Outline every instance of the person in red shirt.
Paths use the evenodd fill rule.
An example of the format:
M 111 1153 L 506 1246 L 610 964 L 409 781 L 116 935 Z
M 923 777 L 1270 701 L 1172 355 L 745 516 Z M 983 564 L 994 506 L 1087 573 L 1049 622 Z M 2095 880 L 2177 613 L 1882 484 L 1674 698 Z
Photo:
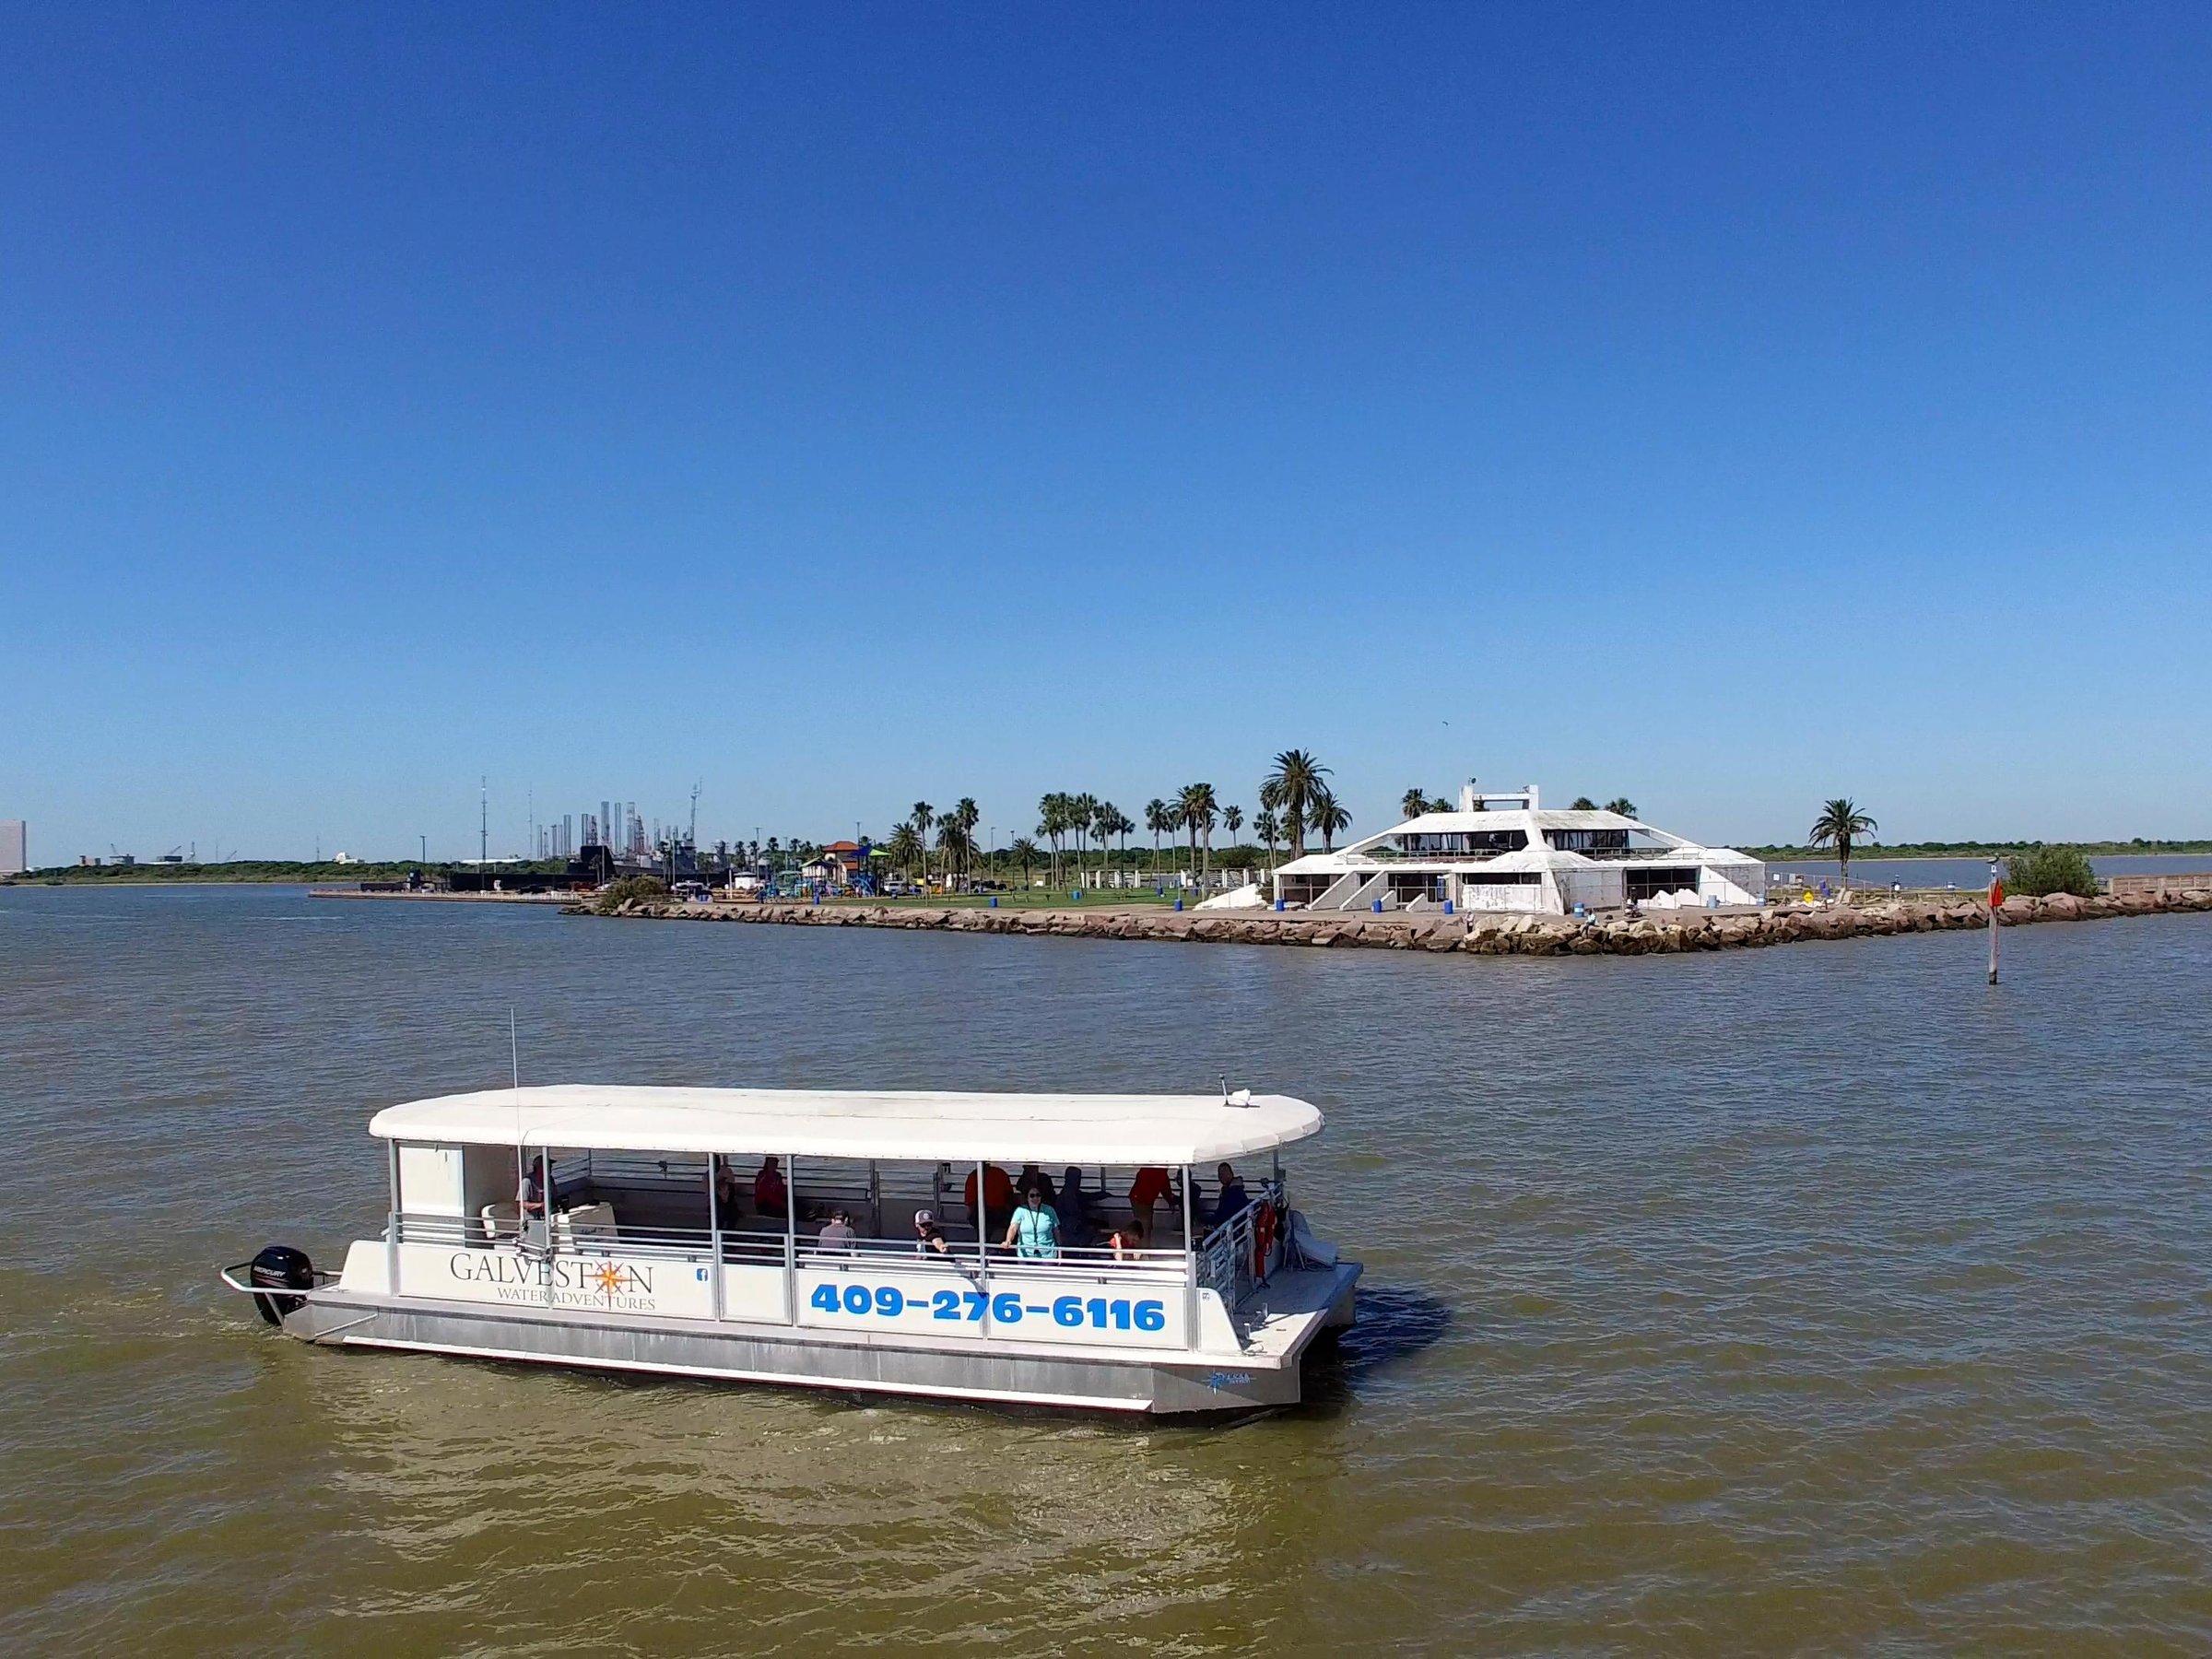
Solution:
M 1168 1171 L 1160 1167 L 1146 1167 L 1138 1170 L 1128 1196 L 1134 1220 L 1142 1240 L 1148 1243 L 1155 1232 L 1155 1212 L 1157 1205 L 1170 1195 L 1171 1186 Z
M 987 1211 L 1003 1218 L 1009 1215 L 1013 1206 L 1013 1189 L 1011 1181 L 1005 1171 L 997 1165 L 987 1163 L 982 1166 L 984 1204 Z M 972 1170 L 968 1176 L 963 1188 L 965 1201 L 971 1216 L 976 1226 L 979 1240 L 989 1236 L 983 1214 L 977 1210 L 977 1175 Z
M 783 1217 L 787 1215 L 788 1193 L 777 1157 L 770 1156 L 765 1158 L 753 1183 L 754 1196 L 757 1213 L 768 1217 Z

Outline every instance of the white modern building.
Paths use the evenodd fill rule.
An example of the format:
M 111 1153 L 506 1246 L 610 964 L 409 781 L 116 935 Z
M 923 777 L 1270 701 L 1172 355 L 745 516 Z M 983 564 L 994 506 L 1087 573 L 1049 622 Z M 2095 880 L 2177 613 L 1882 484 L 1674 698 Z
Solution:
M 27 853 L 27 823 L 23 820 L 0 820 L 0 877 L 22 874 L 29 869 Z
M 1542 810 L 1536 785 L 1505 794 L 1481 794 L 1470 782 L 1456 811 L 1429 812 L 1334 852 L 1305 854 L 1273 873 L 1274 897 L 1288 908 L 1324 910 L 1441 910 L 1447 901 L 1462 912 L 1571 912 L 1578 904 L 1594 912 L 1637 905 L 1657 909 L 1757 905 L 1763 901 L 1765 873 L 1762 863 L 1733 849 L 1704 847 L 1610 810 Z

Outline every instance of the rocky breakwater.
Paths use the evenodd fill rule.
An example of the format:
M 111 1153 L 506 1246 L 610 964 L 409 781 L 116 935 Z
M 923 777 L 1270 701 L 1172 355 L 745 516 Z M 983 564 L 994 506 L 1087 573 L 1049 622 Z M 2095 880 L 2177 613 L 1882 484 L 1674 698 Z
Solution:
M 1082 910 L 900 907 L 854 905 L 629 903 L 612 913 L 623 917 L 674 921 L 929 930 L 989 934 L 1544 956 L 1666 954 L 1982 927 L 1987 909 L 1971 898 L 1947 901 L 1882 900 L 1820 907 L 1778 906 L 1754 912 L 1659 912 L 1632 919 L 1618 913 L 1583 921 L 1553 916 L 1176 912 L 1151 908 Z M 2211 889 L 2087 899 L 2065 896 L 2007 899 L 1999 918 L 2004 926 L 2212 910 Z M 595 914 L 587 907 L 572 906 L 565 914 Z

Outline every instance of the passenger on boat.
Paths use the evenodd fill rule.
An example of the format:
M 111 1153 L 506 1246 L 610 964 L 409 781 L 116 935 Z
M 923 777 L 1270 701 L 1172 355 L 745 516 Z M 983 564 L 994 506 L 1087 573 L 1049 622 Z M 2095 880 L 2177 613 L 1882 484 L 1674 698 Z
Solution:
M 943 1255 L 950 1254 L 948 1243 L 932 1211 L 924 1209 L 915 1212 L 913 1222 L 916 1237 L 916 1253 L 923 1254 L 931 1252 Z
M 713 1195 L 718 1224 L 725 1230 L 733 1226 L 740 1218 L 740 1178 L 727 1158 L 717 1153 L 714 1157 Z
M 1049 1207 L 1057 1202 L 1057 1193 L 1052 1179 L 1042 1171 L 1038 1163 L 1024 1164 L 1020 1176 L 1013 1182 L 1018 1193 L 1025 1194 L 1033 1188 L 1041 1192 L 1044 1202 Z
M 1025 1192 L 1023 1204 L 1014 1211 L 1002 1245 L 1015 1249 L 1019 1258 L 1037 1260 L 1057 1260 L 1059 1255 L 1059 1225 L 1057 1214 L 1044 1204 L 1041 1189 L 1032 1186 Z
M 1109 1234 L 1109 1245 L 1117 1262 L 1134 1259 L 1146 1244 L 1146 1239 L 1139 1222 L 1133 1217 L 1131 1220 L 1117 1227 Z
M 1013 1185 L 1004 1170 L 994 1164 L 982 1165 L 984 1201 L 988 1211 L 1004 1216 L 1013 1206 Z M 965 1202 L 981 1240 L 987 1230 L 983 1215 L 977 1210 L 977 1177 L 972 1170 L 968 1175 L 963 1188 Z
M 1081 1187 L 1081 1171 L 1078 1166 L 1066 1166 L 1054 1206 L 1059 1219 L 1062 1241 L 1069 1246 L 1081 1247 L 1088 1245 L 1095 1236 L 1088 1202 Z
M 776 1217 L 787 1214 L 788 1190 L 776 1156 L 767 1156 L 764 1159 L 753 1183 L 754 1200 L 757 1211 L 763 1216 Z
M 543 1220 L 547 1213 L 547 1186 L 546 1160 L 542 1154 L 535 1158 L 518 1184 L 516 1200 L 521 1218 L 524 1222 L 535 1218 Z
M 1221 1189 L 1208 1229 L 1220 1227 L 1243 1210 L 1250 1202 L 1241 1181 L 1228 1162 L 1218 1165 L 1217 1173 Z
M 1170 1175 L 1165 1168 L 1147 1167 L 1139 1169 L 1128 1194 L 1128 1201 L 1136 1225 L 1142 1236 L 1148 1240 L 1154 1232 L 1156 1206 L 1171 1194 Z
M 821 1249 L 849 1254 L 853 1253 L 857 1241 L 857 1235 L 850 1221 L 848 1213 L 841 1208 L 832 1212 L 830 1219 L 821 1228 L 818 1237 L 818 1243 Z

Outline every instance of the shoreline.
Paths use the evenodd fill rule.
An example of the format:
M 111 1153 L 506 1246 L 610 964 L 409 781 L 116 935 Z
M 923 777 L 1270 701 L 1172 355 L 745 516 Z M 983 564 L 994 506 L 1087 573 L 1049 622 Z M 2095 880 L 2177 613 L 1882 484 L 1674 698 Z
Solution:
M 1954 901 L 1886 900 L 1818 907 L 1773 906 L 1756 911 L 1648 912 L 1634 920 L 1615 914 L 1583 921 L 1549 915 L 1172 912 L 1154 907 L 1086 910 L 892 909 L 867 905 L 628 903 L 603 919 L 897 929 L 1069 937 L 1418 950 L 1488 955 L 1639 955 L 1756 947 L 1802 942 L 1980 928 L 1987 925 L 1988 909 L 1975 899 Z M 2091 899 L 2010 897 L 1999 912 L 2002 926 L 2212 912 L 2212 873 L 2202 888 Z M 587 905 L 570 905 L 562 915 L 601 916 Z
M 475 891 L 454 892 L 426 888 L 413 891 L 363 890 L 358 888 L 312 887 L 306 896 L 315 899 L 392 900 L 422 903 L 573 905 L 575 900 L 572 893 L 484 892 Z

